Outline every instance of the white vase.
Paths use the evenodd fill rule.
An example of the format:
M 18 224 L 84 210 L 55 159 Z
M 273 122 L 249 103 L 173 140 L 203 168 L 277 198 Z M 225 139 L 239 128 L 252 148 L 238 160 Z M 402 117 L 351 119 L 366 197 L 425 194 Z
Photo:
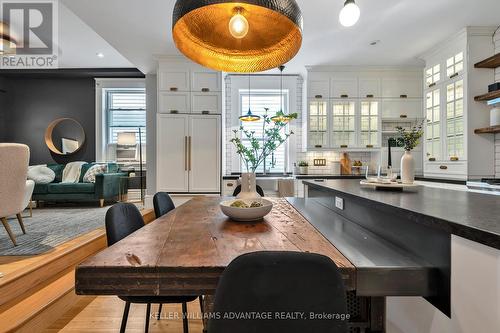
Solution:
M 403 184 L 413 184 L 415 176 L 415 162 L 413 156 L 412 157 L 411 151 L 405 151 L 405 152 L 401 159 L 401 180 Z
M 241 191 L 237 196 L 237 198 L 242 199 L 254 199 L 262 197 L 257 193 L 256 188 L 256 174 L 254 173 L 242 173 L 241 176 Z
M 308 173 L 308 167 L 306 166 L 300 166 L 299 169 L 299 173 L 302 175 L 307 175 Z

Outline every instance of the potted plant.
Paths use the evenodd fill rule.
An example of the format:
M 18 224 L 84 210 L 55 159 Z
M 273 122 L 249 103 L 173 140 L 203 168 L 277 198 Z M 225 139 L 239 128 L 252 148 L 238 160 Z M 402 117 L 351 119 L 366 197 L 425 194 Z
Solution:
M 279 113 L 272 117 L 268 116 L 266 108 L 266 115 L 262 116 L 263 125 L 262 129 L 263 137 L 257 137 L 255 131 L 246 130 L 242 125 L 237 130 L 233 130 L 234 136 L 230 141 L 236 147 L 236 151 L 240 156 L 244 163 L 246 169 L 246 173 L 242 173 L 241 178 L 241 183 L 242 189 L 237 198 L 251 198 L 260 197 L 256 191 L 256 186 L 255 173 L 257 169 L 264 161 L 269 156 L 275 152 L 293 133 L 292 131 L 286 132 L 287 121 L 297 118 L 297 113 L 290 114 L 286 116 L 286 121 L 284 117 L 278 117 Z M 271 158 L 271 166 L 275 166 L 275 160 Z M 241 137 L 244 137 L 248 143 L 244 144 Z
M 308 174 L 308 162 L 304 161 L 300 161 L 298 164 L 299 170 L 299 174 L 304 175 Z
M 396 141 L 399 146 L 404 148 L 405 152 L 401 160 L 401 180 L 403 184 L 411 184 L 414 182 L 415 174 L 415 162 L 411 152 L 418 145 L 421 138 L 423 134 L 423 121 L 419 125 L 415 125 L 408 130 L 400 126 L 396 127 L 398 134 Z

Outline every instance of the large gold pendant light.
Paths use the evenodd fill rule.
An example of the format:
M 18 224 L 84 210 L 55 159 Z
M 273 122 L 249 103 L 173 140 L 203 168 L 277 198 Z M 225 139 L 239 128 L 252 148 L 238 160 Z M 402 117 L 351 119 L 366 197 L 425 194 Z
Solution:
M 302 41 L 302 17 L 300 9 L 295 0 L 241 0 L 237 1 L 223 0 L 177 0 L 175 6 L 173 14 L 173 39 L 178 49 L 190 59 L 208 68 L 228 72 L 258 72 L 277 67 L 293 58 L 300 49 Z
M 8 25 L 2 22 L 0 22 L 0 56 L 9 55 L 14 55 L 16 52 L 17 41 L 10 35 Z

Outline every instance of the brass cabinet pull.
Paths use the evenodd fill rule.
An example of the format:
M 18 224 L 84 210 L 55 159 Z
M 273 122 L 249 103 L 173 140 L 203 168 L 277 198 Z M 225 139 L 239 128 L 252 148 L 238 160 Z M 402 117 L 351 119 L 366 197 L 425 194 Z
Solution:
M 322 145 L 315 145 L 315 148 L 322 148 Z
M 431 162 L 432 162 L 436 161 L 436 158 L 432 157 L 431 157 L 427 160 Z
M 180 112 L 177 110 L 170 110 L 170 113 L 173 114 L 177 114 Z
M 206 115 L 210 113 L 210 111 L 206 110 L 205 110 L 201 112 L 202 114 Z
M 458 161 L 459 159 L 460 158 L 456 156 L 452 156 L 451 158 L 450 156 L 450 161 Z
M 406 114 L 402 114 L 401 113 L 400 118 L 407 118 L 407 115 Z
M 451 79 L 458 76 L 459 74 L 460 73 L 455 73 L 449 76 L 450 80 Z
M 402 99 L 407 98 L 408 98 L 408 95 L 404 94 L 402 94 L 401 93 L 400 98 L 404 98 Z
M 373 94 L 369 94 L 365 96 L 368 98 L 372 98 L 375 96 Z
M 208 92 L 211 90 L 208 88 L 202 88 L 201 91 L 204 92 Z
M 178 88 L 176 87 L 170 87 L 170 91 L 174 92 L 178 91 Z
M 348 148 L 348 145 L 340 145 L 340 148 Z
M 447 166 L 443 165 L 441 165 L 440 168 L 442 170 L 446 170 L 449 168 Z
M 317 99 L 320 99 L 324 97 L 321 95 L 315 95 L 316 100 Z
M 347 98 L 350 97 L 346 94 L 343 94 L 339 97 L 343 98 Z
M 191 161 L 192 155 L 191 157 L 192 151 L 191 152 L 192 147 L 191 142 L 192 144 L 191 136 L 189 136 L 188 139 L 188 143 L 189 147 L 188 156 L 189 161 L 188 166 L 188 170 L 191 171 L 191 167 L 192 159 Z
M 185 171 L 188 171 L 188 155 L 187 151 L 188 147 L 188 138 L 189 137 L 185 136 L 184 145 L 184 157 L 185 167 Z
M 369 144 L 365 146 L 367 147 L 365 148 L 371 148 L 375 147 L 371 144 Z
M 226 187 L 227 186 L 228 187 L 232 187 L 235 185 L 232 183 L 227 183 Z
M 430 88 L 435 86 L 437 84 L 435 82 L 428 85 L 429 89 Z

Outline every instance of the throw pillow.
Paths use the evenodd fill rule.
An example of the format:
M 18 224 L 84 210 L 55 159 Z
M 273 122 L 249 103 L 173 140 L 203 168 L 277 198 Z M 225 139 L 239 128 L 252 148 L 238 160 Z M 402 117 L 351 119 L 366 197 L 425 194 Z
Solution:
M 83 178 L 83 182 L 88 183 L 95 183 L 97 174 L 101 174 L 106 173 L 107 167 L 107 165 L 103 165 L 97 164 L 89 168 L 87 172 L 85 174 Z
M 48 184 L 55 180 L 55 172 L 51 169 L 49 168 L 45 165 L 39 165 L 35 166 L 32 166 L 28 168 L 27 179 L 32 180 L 37 184 Z

